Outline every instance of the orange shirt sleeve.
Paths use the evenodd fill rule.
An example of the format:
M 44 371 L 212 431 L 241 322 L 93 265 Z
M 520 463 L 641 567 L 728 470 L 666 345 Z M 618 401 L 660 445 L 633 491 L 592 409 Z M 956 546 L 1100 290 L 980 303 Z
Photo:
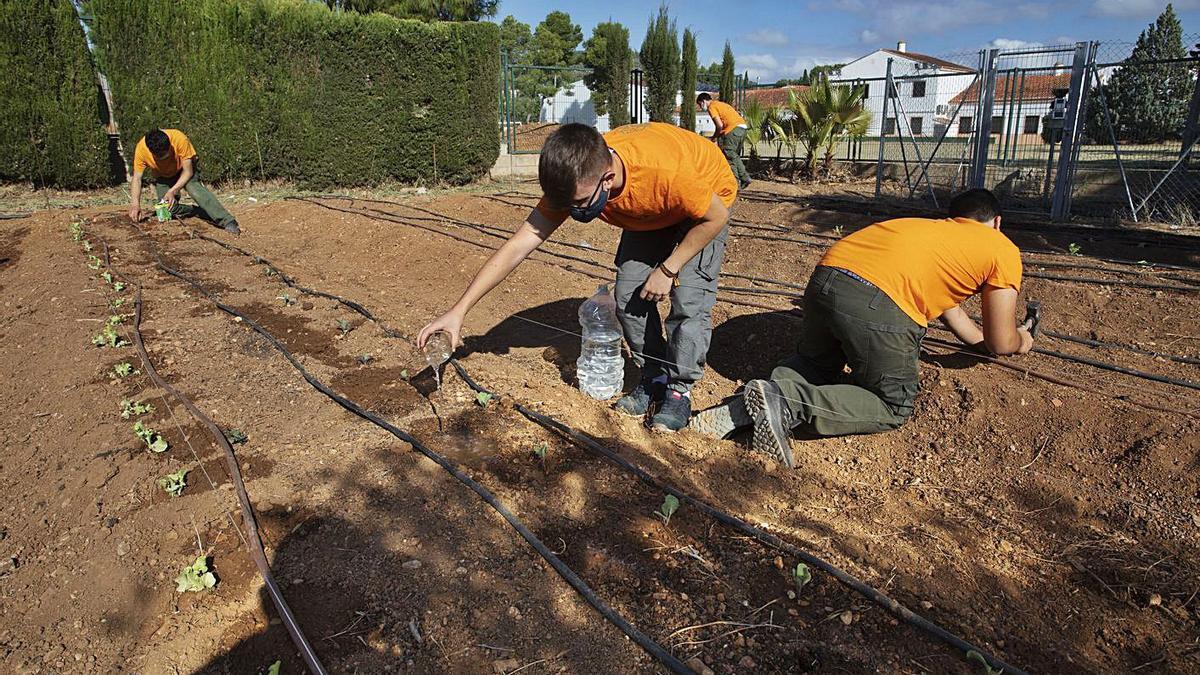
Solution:
M 569 211 L 564 209 L 562 210 L 550 208 L 545 197 L 543 195 L 534 209 L 548 220 L 557 225 L 561 225 L 569 216 Z
M 182 160 L 195 158 L 197 154 L 188 137 L 179 131 L 178 138 L 174 139 L 173 148 L 178 158 L 182 163 Z
M 999 250 L 992 270 L 985 280 L 986 285 L 1000 289 L 1011 288 L 1020 291 L 1023 271 L 1019 249 L 1005 238 L 1006 245 Z
M 133 173 L 144 173 L 148 167 L 150 162 L 150 155 L 144 138 L 138 142 L 135 148 L 133 163 Z

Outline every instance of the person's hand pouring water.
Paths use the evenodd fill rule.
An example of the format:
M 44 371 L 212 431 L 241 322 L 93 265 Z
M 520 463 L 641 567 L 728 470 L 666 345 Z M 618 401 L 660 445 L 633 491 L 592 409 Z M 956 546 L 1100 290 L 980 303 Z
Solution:
M 448 334 L 451 351 L 463 345 L 461 336 L 463 317 L 452 310 L 426 325 L 420 332 L 417 339 L 417 347 L 424 350 L 431 337 L 439 331 Z

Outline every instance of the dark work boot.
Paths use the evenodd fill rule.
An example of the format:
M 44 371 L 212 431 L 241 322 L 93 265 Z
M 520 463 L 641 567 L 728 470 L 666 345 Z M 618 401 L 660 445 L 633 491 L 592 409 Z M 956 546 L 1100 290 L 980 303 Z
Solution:
M 227 232 L 236 235 L 240 235 L 241 230 L 239 225 L 236 220 L 230 220 L 221 227 Z
M 746 409 L 754 422 L 752 445 L 755 450 L 773 456 L 782 462 L 789 468 L 794 468 L 794 459 L 791 448 L 791 431 L 793 419 L 790 409 L 786 406 L 782 391 L 776 383 L 769 380 L 753 380 L 746 384 L 743 396 Z
M 743 397 L 738 394 L 723 403 L 695 414 L 688 425 L 689 429 L 706 436 L 720 440 L 728 438 L 741 429 L 753 426 L 754 422 L 746 409 Z
M 618 400 L 613 408 L 619 412 L 633 416 L 644 416 L 652 403 L 662 400 L 666 387 L 665 382 L 658 382 L 651 380 L 641 380 L 635 389 Z
M 661 407 L 651 419 L 651 428 L 658 431 L 677 432 L 687 426 L 691 416 L 691 401 L 690 394 L 672 389 L 668 389 Z

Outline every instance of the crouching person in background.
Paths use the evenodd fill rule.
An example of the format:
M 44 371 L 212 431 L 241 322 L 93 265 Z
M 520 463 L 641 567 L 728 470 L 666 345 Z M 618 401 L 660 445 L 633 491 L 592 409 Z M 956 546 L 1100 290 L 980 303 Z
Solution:
M 144 173 L 148 170 L 159 201 L 166 201 L 174 218 L 199 217 L 234 234 L 240 234 L 239 223 L 198 179 L 196 172 L 197 153 L 185 133 L 175 129 L 154 129 L 139 141 L 134 152 L 133 175 L 130 188 L 131 198 L 129 216 L 135 223 L 142 219 L 140 200 Z M 196 207 L 180 203 L 180 191 L 186 191 L 196 203 Z

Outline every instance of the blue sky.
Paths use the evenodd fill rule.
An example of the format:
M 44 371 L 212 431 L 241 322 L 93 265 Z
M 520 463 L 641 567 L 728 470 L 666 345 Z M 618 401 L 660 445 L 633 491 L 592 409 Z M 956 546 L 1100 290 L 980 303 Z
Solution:
M 1013 48 L 1039 44 L 1061 44 L 1084 40 L 1131 42 L 1166 7 L 1166 0 L 676 0 L 668 4 L 681 29 L 687 25 L 697 32 L 701 64 L 719 60 L 725 40 L 731 41 L 739 71 L 746 70 L 764 82 L 794 76 L 815 64 L 848 61 L 881 47 L 894 48 L 898 40 L 906 40 L 910 51 L 942 56 L 990 47 Z M 509 14 L 534 27 L 551 10 L 567 11 L 588 37 L 595 24 L 612 19 L 629 27 L 634 50 L 642 41 L 650 15 L 657 8 L 657 0 L 612 0 L 579 4 L 547 2 L 543 0 L 501 0 L 498 20 Z M 1182 21 L 1185 34 L 1200 33 L 1200 0 L 1180 0 L 1173 3 Z

